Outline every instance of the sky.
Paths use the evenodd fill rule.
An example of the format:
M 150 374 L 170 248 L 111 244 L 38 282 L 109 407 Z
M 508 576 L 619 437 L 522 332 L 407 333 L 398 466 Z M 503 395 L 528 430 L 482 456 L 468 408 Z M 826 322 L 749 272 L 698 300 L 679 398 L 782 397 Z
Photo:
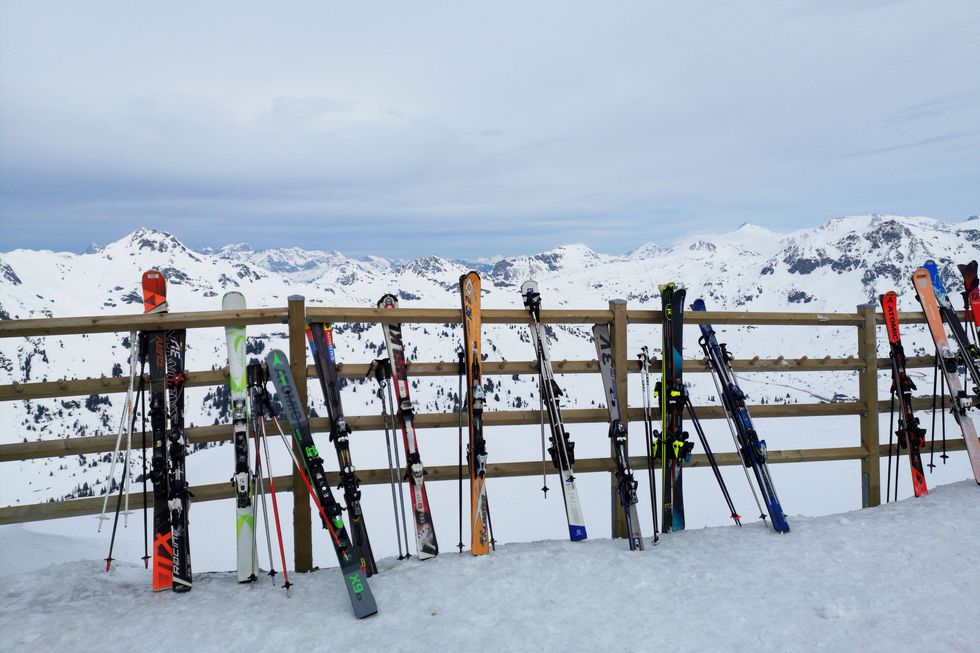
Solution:
M 779 231 L 813 226 L 835 216 L 879 212 L 960 221 L 980 212 L 980 7 L 976 0 L 920 1 L 579 2 L 575 0 L 477 3 L 395 2 L 0 2 L 0 251 L 23 247 L 73 251 L 111 241 L 142 225 L 171 232 L 193 248 L 247 241 L 256 248 L 290 246 L 342 251 L 350 255 L 475 257 L 527 253 L 578 241 L 605 252 L 625 252 L 649 240 L 666 245 L 687 234 L 730 230 L 747 221 Z

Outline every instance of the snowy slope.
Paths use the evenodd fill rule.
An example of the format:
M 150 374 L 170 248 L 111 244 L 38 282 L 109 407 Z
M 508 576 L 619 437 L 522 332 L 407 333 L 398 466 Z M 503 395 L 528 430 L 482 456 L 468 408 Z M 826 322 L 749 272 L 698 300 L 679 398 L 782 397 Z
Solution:
M 292 599 L 266 578 L 255 587 L 239 586 L 231 573 L 201 574 L 190 594 L 151 594 L 149 575 L 140 565 L 120 563 L 107 575 L 91 538 L 51 536 L 20 525 L 0 528 L 0 647 L 5 651 L 142 650 L 150 636 L 178 635 L 180 650 L 217 651 L 329 650 L 334 651 L 731 651 L 973 652 L 980 637 L 980 622 L 971 616 L 980 597 L 973 549 L 980 536 L 980 489 L 971 481 L 937 489 L 927 497 L 847 514 L 795 520 L 793 533 L 780 537 L 758 525 L 718 527 L 665 536 L 657 547 L 630 553 L 624 541 L 538 542 L 501 546 L 491 557 L 445 554 L 426 562 L 385 559 L 370 582 L 380 613 L 362 622 L 354 619 L 336 568 L 290 577 L 295 584 Z

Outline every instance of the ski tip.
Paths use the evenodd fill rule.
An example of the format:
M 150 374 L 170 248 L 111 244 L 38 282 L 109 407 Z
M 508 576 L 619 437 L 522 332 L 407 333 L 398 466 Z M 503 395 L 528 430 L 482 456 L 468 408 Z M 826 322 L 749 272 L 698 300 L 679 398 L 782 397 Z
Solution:
M 691 305 L 691 309 L 695 311 L 706 311 L 706 306 L 704 300 L 701 298 L 697 298 Z
M 378 308 L 398 308 L 398 299 L 394 294 L 390 293 L 386 293 L 378 300 L 377 305 Z
M 244 295 L 238 291 L 229 291 L 224 294 L 222 298 L 222 310 L 242 310 L 246 308 L 246 301 Z

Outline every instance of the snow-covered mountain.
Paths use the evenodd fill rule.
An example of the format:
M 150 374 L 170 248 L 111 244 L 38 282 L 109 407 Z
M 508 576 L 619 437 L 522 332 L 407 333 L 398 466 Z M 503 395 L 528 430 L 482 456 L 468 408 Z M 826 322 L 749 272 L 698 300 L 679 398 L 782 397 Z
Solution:
M 849 311 L 888 290 L 897 290 L 902 310 L 918 309 L 908 277 L 926 258 L 938 260 L 952 292 L 963 286 L 954 264 L 980 258 L 980 218 L 950 224 L 926 217 L 870 215 L 833 219 L 818 228 L 780 234 L 747 223 L 731 233 L 694 235 L 665 248 L 650 242 L 624 255 L 598 253 L 579 243 L 536 254 L 471 262 L 426 256 L 411 260 L 348 257 L 341 253 L 288 248 L 257 251 L 242 243 L 197 253 L 166 232 L 142 228 L 118 240 L 81 253 L 17 250 L 0 254 L 0 319 L 141 313 L 140 279 L 143 271 L 154 266 L 166 274 L 171 310 L 217 310 L 222 294 L 233 289 L 243 292 L 251 306 L 285 305 L 288 295 L 303 294 L 308 305 L 372 306 L 383 293 L 396 292 L 405 306 L 458 308 L 458 277 L 472 266 L 483 271 L 485 308 L 519 308 L 519 285 L 532 276 L 539 282 L 545 307 L 605 308 L 611 298 L 628 299 L 630 308 L 660 308 L 658 284 L 673 280 L 687 286 L 689 300 L 703 296 L 710 310 L 787 311 Z M 0 340 L 0 382 L 8 383 L 123 374 L 129 363 L 127 334 Z M 3 442 L 115 432 L 120 395 L 95 395 L 88 397 L 2 403 L 0 421 Z M 59 458 L 4 465 L 1 504 L 100 492 L 107 455 L 82 460 L 67 473 L 52 473 L 69 464 Z M 739 357 L 839 356 L 856 353 L 853 330 L 736 327 L 721 330 Z M 753 400 L 812 401 L 855 392 L 837 376 L 812 373 L 795 383 L 772 375 L 754 375 Z M 409 325 L 405 331 L 409 357 L 416 360 L 454 360 L 459 335 L 448 325 Z M 339 325 L 337 342 L 339 359 L 363 363 L 383 353 L 383 337 L 378 326 Z M 527 360 L 533 357 L 526 329 L 520 325 L 486 325 L 484 350 L 491 359 Z M 537 405 L 533 378 L 488 377 L 491 410 Z M 192 331 L 188 344 L 188 368 L 195 370 L 223 367 L 226 349 L 221 329 Z M 188 422 L 199 425 L 227 422 L 227 393 L 213 389 L 189 389 Z M 594 358 L 589 328 L 556 325 L 551 346 L 554 359 Z M 419 378 L 413 390 L 421 412 L 451 410 L 456 388 L 452 379 Z M 602 406 L 599 379 L 589 376 L 567 377 L 565 404 L 572 407 Z M 353 381 L 344 398 L 348 414 L 375 414 L 373 392 Z M 274 325 L 249 329 L 251 352 L 284 345 L 284 328 Z M 645 339 L 656 354 L 659 347 L 659 328 L 632 326 L 629 335 L 638 348 Z M 706 401 L 714 395 L 707 377 L 691 374 L 692 395 Z M 911 326 L 909 353 L 927 352 L 927 341 Z M 689 334 L 687 356 L 700 358 L 695 329 Z M 325 413 L 317 393 L 313 392 L 315 411 Z

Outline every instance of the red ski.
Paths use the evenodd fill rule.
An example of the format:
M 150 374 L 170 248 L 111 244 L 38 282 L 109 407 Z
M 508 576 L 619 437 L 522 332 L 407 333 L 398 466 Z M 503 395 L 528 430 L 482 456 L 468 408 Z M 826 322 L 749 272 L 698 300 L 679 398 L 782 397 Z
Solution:
M 900 336 L 897 306 L 897 296 L 894 290 L 879 296 L 889 341 L 892 381 L 891 394 L 898 399 L 899 411 L 898 427 L 896 431 L 899 447 L 908 449 L 914 495 L 918 497 L 928 493 L 921 457 L 921 449 L 925 444 L 925 429 L 921 428 L 911 406 L 912 392 L 916 387 L 908 375 L 906 369 L 906 358 Z
M 404 446 L 406 453 L 406 476 L 411 492 L 411 499 L 416 530 L 417 551 L 419 559 L 431 558 L 438 554 L 438 547 L 424 481 L 425 473 L 418 448 L 414 423 L 414 409 L 410 393 L 401 324 L 397 323 L 384 323 L 382 325 L 391 365 L 392 379 L 398 404 L 398 416 L 402 429 Z M 398 301 L 394 295 L 386 294 L 378 302 L 378 307 L 385 309 L 398 309 Z

